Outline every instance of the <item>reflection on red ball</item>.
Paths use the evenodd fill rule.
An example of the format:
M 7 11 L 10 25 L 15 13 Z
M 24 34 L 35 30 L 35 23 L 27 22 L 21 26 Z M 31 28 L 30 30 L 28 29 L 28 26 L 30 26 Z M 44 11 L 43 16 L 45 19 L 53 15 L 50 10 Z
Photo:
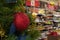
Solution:
M 19 12 L 15 14 L 14 17 L 14 23 L 16 27 L 16 30 L 19 31 L 24 31 L 28 26 L 30 22 L 29 17 L 28 18 L 27 14 L 20 12 Z

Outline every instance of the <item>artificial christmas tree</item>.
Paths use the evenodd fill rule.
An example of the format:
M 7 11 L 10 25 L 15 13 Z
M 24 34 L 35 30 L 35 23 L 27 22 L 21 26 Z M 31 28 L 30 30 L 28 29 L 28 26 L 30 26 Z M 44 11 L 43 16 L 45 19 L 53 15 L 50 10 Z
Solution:
M 1 40 L 22 40 L 22 39 L 25 40 L 25 36 L 27 40 L 28 38 L 26 36 L 29 36 L 29 39 L 34 40 L 38 37 L 40 33 L 39 31 L 35 30 L 35 23 L 34 23 L 34 19 L 32 18 L 32 15 L 27 13 L 26 14 L 24 14 L 26 10 L 25 10 L 25 7 L 24 4 L 25 4 L 25 0 L 14 0 L 13 2 L 12 0 L 9 2 L 9 0 L 8 1 L 5 1 L 5 0 L 0 0 L 0 24 L 1 26 L 0 27 L 1 29 L 3 29 L 3 30 L 0 30 L 0 33 L 3 32 L 4 29 L 3 37 L 1 36 L 2 34 L 0 34 Z M 21 14 L 16 14 L 17 16 L 14 17 L 15 13 L 21 12 Z M 19 30 L 21 33 L 18 32 L 17 30 Z M 23 30 L 23 32 L 20 31 Z M 16 33 L 16 30 L 18 33 Z M 20 21 L 20 20 L 22 20 Z M 20 23 L 20 22 L 22 22 Z M 20 28 L 20 27 L 22 27 Z M 30 30 L 28 31 L 28 30 Z M 13 5 L 12 5 L 13 4 Z M 16 18 L 16 19 L 15 18 Z M 15 19 L 15 20 L 14 20 Z M 30 25 L 29 24 L 30 24 Z M 29 25 L 29 26 L 28 26 Z

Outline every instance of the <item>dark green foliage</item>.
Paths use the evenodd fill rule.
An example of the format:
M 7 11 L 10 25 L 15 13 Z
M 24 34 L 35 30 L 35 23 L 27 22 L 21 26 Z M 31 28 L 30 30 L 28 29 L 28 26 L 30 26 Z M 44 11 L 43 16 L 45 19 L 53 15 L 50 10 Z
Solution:
M 15 40 L 17 38 L 15 37 L 17 36 L 13 35 L 8 36 L 8 35 L 11 24 L 13 21 L 13 16 L 15 13 L 16 12 L 20 12 L 18 11 L 23 12 L 25 12 L 24 8 L 25 0 L 17 0 L 17 3 L 11 4 L 13 3 L 10 4 L 5 2 L 5 0 L 0 0 L 0 22 L 1 28 L 3 28 L 4 29 L 6 33 L 5 33 L 8 37 L 7 38 L 6 40 Z M 30 36 L 29 39 L 32 40 L 36 40 L 34 39 L 38 37 L 40 32 L 36 30 L 33 30 L 35 29 L 31 27 L 34 26 L 35 26 L 34 19 L 33 19 L 31 14 L 27 13 L 28 17 L 29 15 L 30 21 L 30 25 L 27 30 L 28 30 L 30 26 L 30 31 L 26 31 L 28 36 Z M 17 8 L 17 9 L 16 10 L 16 8 Z M 27 37 L 27 39 L 28 39 L 28 38 Z

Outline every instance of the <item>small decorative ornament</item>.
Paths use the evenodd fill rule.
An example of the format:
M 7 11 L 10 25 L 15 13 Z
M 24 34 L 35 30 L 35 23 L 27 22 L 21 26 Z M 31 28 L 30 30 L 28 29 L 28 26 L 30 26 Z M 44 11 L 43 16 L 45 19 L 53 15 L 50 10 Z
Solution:
M 51 1 L 50 1 L 47 6 L 49 8 L 47 9 L 54 10 L 55 10 L 55 2 Z
M 54 31 L 49 34 L 53 36 L 58 36 L 57 32 L 54 32 Z
M 44 15 L 45 11 L 44 9 L 39 9 L 38 13 Z
M 55 10 L 55 6 L 54 6 L 50 4 L 47 5 L 48 9 L 53 10 Z
M 37 17 L 37 13 L 33 12 L 32 15 L 35 19 L 36 15 Z
M 12 23 L 10 29 L 9 33 L 10 35 L 15 33 L 16 29 L 14 23 Z
M 31 0 L 31 5 L 34 6 L 35 6 L 35 1 L 33 0 Z
M 20 32 L 25 30 L 25 28 L 26 30 L 30 22 L 29 17 L 28 18 L 27 14 L 21 12 L 17 12 L 14 16 L 14 24 L 16 28 L 17 31 L 21 31 Z
M 31 6 L 35 7 L 39 7 L 40 5 L 40 4 L 39 0 L 28 0 L 30 1 L 26 0 L 26 6 L 30 6 L 31 8 Z
M 5 36 L 5 32 L 3 28 L 1 28 L 0 31 L 0 36 L 3 37 Z
M 26 1 L 26 6 L 31 6 L 31 1 Z
M 55 5 L 55 2 L 51 1 L 50 4 Z

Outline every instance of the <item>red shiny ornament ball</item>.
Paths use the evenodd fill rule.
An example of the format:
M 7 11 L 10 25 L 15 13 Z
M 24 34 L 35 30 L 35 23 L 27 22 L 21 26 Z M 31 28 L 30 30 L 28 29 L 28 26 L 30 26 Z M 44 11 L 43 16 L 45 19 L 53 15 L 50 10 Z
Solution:
M 17 31 L 25 31 L 23 30 L 27 29 L 28 26 L 30 22 L 29 17 L 28 18 L 27 14 L 20 12 L 19 12 L 15 14 L 14 17 L 14 23 Z
M 57 32 L 51 32 L 50 35 L 54 36 L 58 36 Z

